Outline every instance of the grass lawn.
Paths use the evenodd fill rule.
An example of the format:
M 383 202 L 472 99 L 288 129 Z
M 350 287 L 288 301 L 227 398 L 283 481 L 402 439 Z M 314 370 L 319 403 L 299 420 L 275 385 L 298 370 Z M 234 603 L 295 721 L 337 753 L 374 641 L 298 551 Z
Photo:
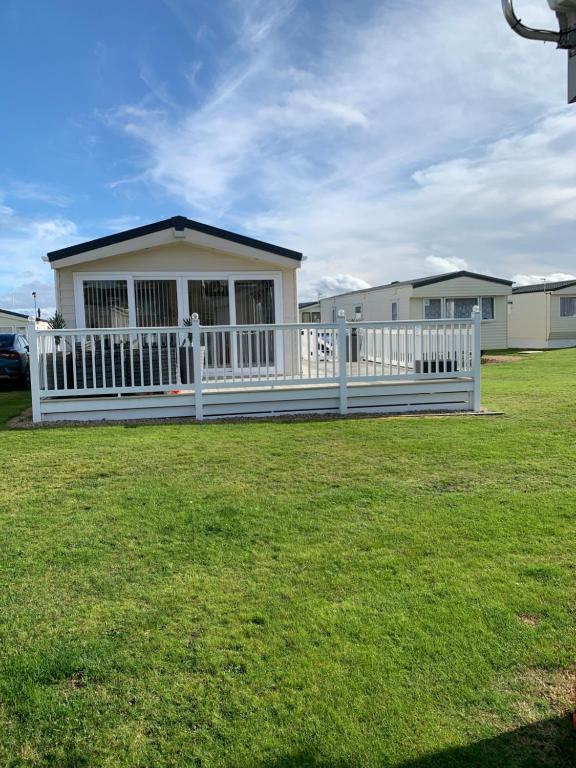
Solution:
M 30 395 L 29 391 L 23 390 L 12 390 L 9 385 L 2 383 L 0 386 L 0 425 L 5 423 L 22 412 L 26 408 L 30 407 Z
M 545 353 L 484 367 L 484 405 L 507 413 L 495 418 L 376 419 L 314 422 L 95 427 L 0 432 L 0 766 L 215 767 L 411 768 L 576 766 L 576 748 L 566 715 L 576 656 L 576 350 Z M 0 405 L 5 419 L 11 406 Z

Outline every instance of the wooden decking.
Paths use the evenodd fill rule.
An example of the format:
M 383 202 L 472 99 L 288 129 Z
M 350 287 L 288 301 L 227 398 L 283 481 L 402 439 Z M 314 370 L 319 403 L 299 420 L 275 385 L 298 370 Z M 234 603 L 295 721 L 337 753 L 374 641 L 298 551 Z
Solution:
M 191 327 L 182 328 L 37 331 L 29 328 L 33 409 L 35 421 L 78 420 L 119 420 L 182 417 L 201 419 L 317 413 L 367 413 L 480 410 L 479 387 L 480 366 L 479 322 L 459 321 L 350 324 L 340 317 L 337 324 L 309 327 L 298 325 L 202 327 L 195 320 Z

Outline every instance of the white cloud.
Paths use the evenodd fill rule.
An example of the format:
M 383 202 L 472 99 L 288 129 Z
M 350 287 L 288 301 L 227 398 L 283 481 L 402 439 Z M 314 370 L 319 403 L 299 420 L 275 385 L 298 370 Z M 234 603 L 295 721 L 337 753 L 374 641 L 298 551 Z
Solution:
M 0 196 L 0 306 L 32 314 L 34 306 L 32 291 L 36 291 L 38 305 L 46 312 L 52 311 L 55 304 L 53 283 L 50 267 L 42 262 L 42 257 L 49 251 L 64 247 L 79 239 L 76 224 L 70 220 L 58 217 L 29 218 L 12 209 L 2 205 Z
M 545 275 L 537 275 L 517 274 L 512 279 L 515 284 L 520 285 L 528 285 L 540 283 L 551 283 L 569 280 L 576 280 L 576 275 L 561 272 L 557 273 L 552 273 Z
M 59 217 L 54 219 L 44 219 L 34 220 L 26 223 L 25 227 L 30 231 L 32 237 L 39 240 L 51 242 L 69 238 L 69 237 L 77 234 L 77 228 L 74 222 Z
M 348 274 L 337 274 L 332 276 L 326 276 L 318 280 L 310 286 L 304 299 L 315 299 L 321 297 L 330 296 L 349 291 L 359 290 L 364 288 L 368 288 L 369 284 L 365 281 Z
M 565 97 L 565 56 L 552 47 L 518 39 L 505 24 L 498 3 L 463 3 L 459 0 L 375 3 L 371 12 L 335 4 L 321 17 L 310 18 L 305 7 L 288 1 L 272 5 L 259 0 L 230 2 L 228 20 L 237 37 L 230 47 L 221 51 L 221 70 L 202 104 L 177 112 L 126 106 L 111 115 L 112 123 L 139 143 L 142 153 L 136 180 L 156 184 L 187 205 L 191 215 L 302 250 L 309 256 L 301 275 L 302 294 L 313 298 L 328 274 L 373 284 L 465 267 L 502 276 L 567 272 L 573 260 L 571 232 L 576 216 L 576 114 L 562 108 Z M 524 0 L 522 14 L 536 26 L 554 23 L 543 2 Z M 176 14 L 185 12 L 178 0 L 165 0 Z
M 431 255 L 426 257 L 426 263 L 430 265 L 432 271 L 441 273 L 468 269 L 468 263 L 464 259 L 456 257 L 450 258 Z

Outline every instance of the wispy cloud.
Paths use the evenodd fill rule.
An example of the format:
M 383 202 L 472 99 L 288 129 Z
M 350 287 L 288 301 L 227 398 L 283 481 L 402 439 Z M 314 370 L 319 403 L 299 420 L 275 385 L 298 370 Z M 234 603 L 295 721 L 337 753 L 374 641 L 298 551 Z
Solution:
M 41 261 L 46 252 L 71 244 L 79 238 L 77 227 L 73 221 L 60 217 L 25 216 L 16 209 L 2 205 L 2 199 L 0 194 L 0 306 L 24 312 L 33 313 L 33 306 L 32 290 L 37 292 L 38 305 L 48 311 L 53 309 L 55 303 L 52 277 L 50 268 Z
M 520 285 L 530 285 L 540 283 L 551 283 L 572 280 L 576 280 L 576 275 L 568 273 L 559 272 L 557 273 L 552 273 L 544 275 L 540 274 L 539 275 L 517 274 L 512 278 L 515 284 Z
M 506 275 L 567 271 L 571 256 L 569 232 L 576 217 L 576 163 L 566 161 L 576 153 L 576 117 L 558 106 L 564 101 L 564 59 L 550 46 L 536 46 L 513 36 L 503 21 L 497 2 L 464 4 L 456 0 L 372 3 L 346 15 L 344 6 L 333 4 L 323 16 L 312 17 L 309 7 L 287 0 L 271 5 L 260 0 L 229 2 L 230 46 L 221 52 L 221 67 L 202 103 L 183 110 L 145 110 L 128 104 L 111 115 L 112 123 L 139 143 L 142 153 L 135 179 L 156 185 L 187 204 L 191 214 L 305 250 L 309 257 L 302 274 L 303 295 L 313 298 L 325 274 L 374 283 L 460 267 Z M 536 25 L 550 22 L 545 8 L 535 0 L 526 0 L 522 10 Z M 165 0 L 176 14 L 183 11 L 177 0 Z
M 350 274 L 335 274 L 337 275 L 324 276 L 313 283 L 310 288 L 310 295 L 316 298 L 335 295 L 343 292 L 359 290 L 369 287 L 369 283 Z

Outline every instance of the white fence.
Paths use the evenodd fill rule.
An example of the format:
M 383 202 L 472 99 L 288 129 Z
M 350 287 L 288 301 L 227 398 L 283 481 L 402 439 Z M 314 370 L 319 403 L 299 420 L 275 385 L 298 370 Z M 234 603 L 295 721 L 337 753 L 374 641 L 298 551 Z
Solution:
M 235 389 L 301 387 L 325 384 L 339 387 L 340 412 L 347 412 L 347 386 L 357 383 L 433 380 L 466 378 L 474 380 L 474 409 L 479 410 L 480 320 L 477 312 L 473 320 L 455 320 L 366 323 L 348 322 L 339 315 L 337 323 L 233 326 L 201 326 L 198 318 L 194 318 L 191 326 L 172 328 L 133 328 L 38 330 L 31 324 L 28 330 L 34 419 L 42 420 L 42 402 L 56 398 L 93 397 L 119 395 L 189 393 L 194 395 L 196 418 L 202 419 L 203 393 Z

